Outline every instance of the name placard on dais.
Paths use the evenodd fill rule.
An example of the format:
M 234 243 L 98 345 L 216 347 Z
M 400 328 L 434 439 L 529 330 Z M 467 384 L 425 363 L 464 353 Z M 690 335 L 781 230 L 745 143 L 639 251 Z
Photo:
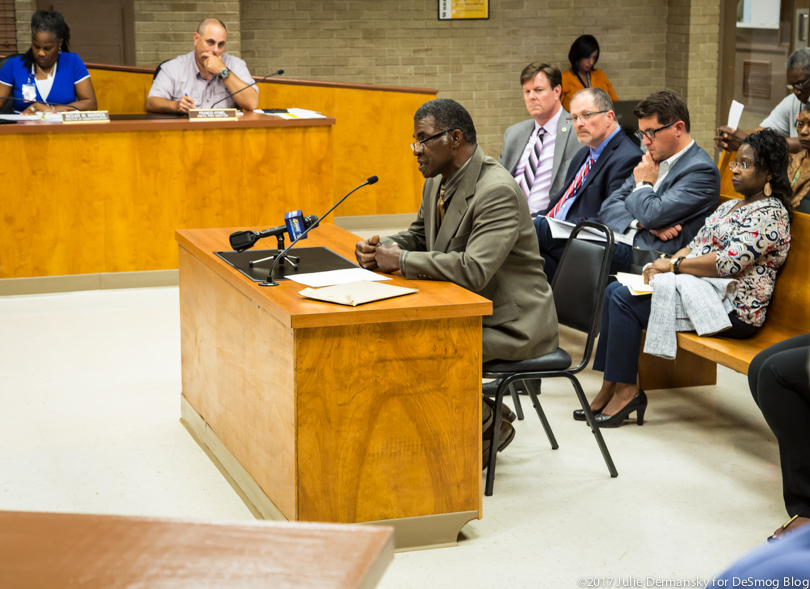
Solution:
M 230 120 L 237 120 L 237 109 L 233 108 L 228 109 L 192 109 L 188 111 L 190 121 Z
M 110 122 L 109 112 L 105 110 L 106 111 L 69 111 L 60 113 L 63 123 L 106 123 Z

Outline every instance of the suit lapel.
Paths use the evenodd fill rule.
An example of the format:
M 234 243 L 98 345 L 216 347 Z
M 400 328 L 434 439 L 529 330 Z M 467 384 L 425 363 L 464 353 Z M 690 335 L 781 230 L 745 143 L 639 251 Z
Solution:
M 556 177 L 559 171 L 571 130 L 571 127 L 566 120 L 569 114 L 565 109 L 561 108 L 560 116 L 558 120 L 558 124 L 555 143 L 552 172 L 552 178 Z
M 484 158 L 483 150 L 478 145 L 451 200 L 441 227 L 437 234 L 433 250 L 446 252 L 451 239 L 456 236 L 459 227 L 468 209 L 467 199 L 474 195 L 476 183 L 480 174 Z
M 425 204 L 426 210 L 423 211 L 425 224 L 426 244 L 427 250 L 430 251 L 434 249 L 433 245 L 436 241 L 437 231 L 436 208 L 441 181 L 439 177 L 427 179 L 428 184 L 426 188 L 427 194 L 427 200 Z
M 580 195 L 583 192 L 590 182 L 596 176 L 598 172 L 609 159 L 618 147 L 624 134 L 621 130 L 613 137 L 602 152 L 597 160 L 593 164 L 579 191 Z M 587 154 L 590 155 L 590 150 Z
M 676 179 L 676 173 L 678 172 L 690 162 L 698 146 L 695 142 L 675 163 L 669 170 L 666 176 L 657 190 L 659 194 L 666 191 L 669 187 Z
M 520 133 L 517 137 L 515 143 L 515 150 L 513 153 L 513 161 L 507 163 L 510 163 L 509 169 L 510 173 L 514 175 L 515 170 L 524 152 L 534 130 L 534 120 L 530 119 L 524 123 L 522 128 L 520 129 Z

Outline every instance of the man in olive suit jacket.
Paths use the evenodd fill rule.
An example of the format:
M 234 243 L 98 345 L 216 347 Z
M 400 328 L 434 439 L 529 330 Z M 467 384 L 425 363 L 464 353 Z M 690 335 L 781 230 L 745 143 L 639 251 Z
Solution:
M 548 354 L 556 350 L 558 343 L 558 325 L 552 293 L 542 269 L 543 264 L 525 196 L 512 176 L 478 146 L 472 119 L 461 105 L 449 99 L 437 99 L 425 103 L 415 114 L 413 151 L 425 181 L 422 202 L 416 219 L 408 230 L 381 240 L 377 235 L 356 245 L 356 257 L 363 267 L 389 272 L 400 271 L 406 278 L 450 281 L 493 301 L 493 315 L 483 317 L 483 362 L 494 359 L 519 360 Z M 505 419 L 501 427 L 501 449 L 512 440 L 514 431 Z

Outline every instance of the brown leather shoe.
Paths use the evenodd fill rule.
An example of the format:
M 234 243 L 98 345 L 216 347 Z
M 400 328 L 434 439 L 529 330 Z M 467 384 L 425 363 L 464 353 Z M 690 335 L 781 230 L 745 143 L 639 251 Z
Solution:
M 506 419 L 502 419 L 499 434 L 499 442 L 498 451 L 501 452 L 515 439 L 516 432 L 513 426 Z M 490 448 L 491 448 L 491 440 L 492 432 L 485 432 L 485 434 L 482 445 L 482 470 L 486 469 L 488 465 Z
M 517 415 L 504 403 L 502 403 L 502 418 L 512 423 L 517 419 Z M 491 409 L 494 414 L 495 408 L 495 403 L 494 399 L 485 396 L 483 397 L 484 401 Z

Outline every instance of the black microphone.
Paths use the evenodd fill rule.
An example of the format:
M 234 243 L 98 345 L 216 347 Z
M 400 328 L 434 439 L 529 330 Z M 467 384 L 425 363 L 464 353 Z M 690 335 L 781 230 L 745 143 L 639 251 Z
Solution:
M 72 105 L 68 104 L 57 103 L 49 102 L 45 100 L 39 101 L 38 100 L 30 101 L 20 98 L 12 96 L 6 97 L 0 97 L 3 101 L 19 101 L 31 104 L 39 102 L 46 105 L 51 107 L 56 106 L 61 106 L 71 108 L 75 110 L 80 111 L 80 109 Z
M 270 77 L 284 74 L 284 69 L 279 70 L 251 83 L 237 91 L 232 94 L 230 93 L 225 97 L 214 103 L 208 108 L 212 108 L 221 102 L 228 99 L 252 86 L 253 86 L 265 80 Z
M 300 236 L 289 244 L 275 259 L 270 269 L 267 280 L 258 284 L 261 286 L 278 286 L 277 282 L 273 281 L 273 273 L 278 262 L 283 259 L 287 252 L 300 240 L 304 238 L 311 229 L 318 226 L 320 222 L 327 216 L 349 196 L 354 192 L 365 186 L 378 182 L 378 176 L 372 176 L 363 183 L 353 189 L 344 196 L 312 225 L 308 227 Z
M 249 230 L 232 233 L 229 238 L 232 249 L 240 253 L 249 249 L 259 240 L 266 237 L 283 235 L 287 230 L 286 224 L 258 232 Z M 308 229 L 318 222 L 317 215 L 310 215 L 303 218 L 304 227 Z

